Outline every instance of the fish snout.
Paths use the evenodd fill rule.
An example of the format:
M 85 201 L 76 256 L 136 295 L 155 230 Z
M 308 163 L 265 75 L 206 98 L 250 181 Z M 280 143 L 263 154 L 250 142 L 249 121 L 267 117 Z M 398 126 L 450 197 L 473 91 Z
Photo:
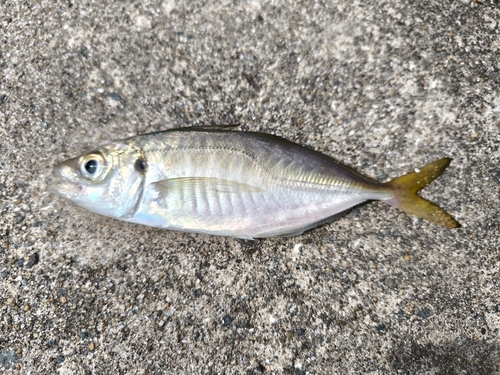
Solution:
M 74 182 L 79 177 L 81 173 L 79 169 L 79 165 L 78 160 L 80 158 L 73 158 L 60 163 L 54 166 L 52 174 L 55 178 L 59 179 L 68 180 Z
M 70 159 L 54 166 L 52 170 L 52 175 L 49 179 L 48 184 L 48 190 L 51 192 L 61 196 L 68 197 L 75 193 L 75 185 L 77 184 L 77 180 L 80 175 L 80 173 L 76 159 Z

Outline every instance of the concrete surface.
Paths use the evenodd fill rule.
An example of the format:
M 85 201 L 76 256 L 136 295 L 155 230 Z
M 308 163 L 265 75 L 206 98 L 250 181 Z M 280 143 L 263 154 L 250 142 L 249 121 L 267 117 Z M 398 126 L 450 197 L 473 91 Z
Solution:
M 0 10 L 0 373 L 18 374 L 498 374 L 500 361 L 500 219 L 500 5 L 498 0 L 266 1 L 40 1 L 2 0 Z M 238 240 L 157 230 L 104 218 L 48 195 L 45 184 L 53 164 L 110 140 L 178 126 L 239 123 L 246 129 L 274 132 L 329 154 L 380 181 L 395 177 L 445 155 L 455 159 L 445 174 L 423 193 L 451 212 L 464 226 L 453 231 L 423 222 L 377 202 L 360 207 L 338 221 L 296 238 L 260 240 L 252 246 Z

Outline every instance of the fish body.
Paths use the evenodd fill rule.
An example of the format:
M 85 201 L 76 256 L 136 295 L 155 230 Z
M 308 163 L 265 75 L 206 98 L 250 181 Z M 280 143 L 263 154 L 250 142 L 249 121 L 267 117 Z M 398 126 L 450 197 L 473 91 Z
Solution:
M 329 220 L 352 207 L 369 200 L 379 200 L 443 225 L 453 227 L 459 224 L 444 211 L 415 193 L 439 175 L 449 163 L 451 159 L 442 159 L 415 176 L 408 175 L 389 183 L 375 182 L 327 156 L 276 136 L 263 133 L 232 131 L 225 129 L 183 128 L 137 136 L 120 141 L 54 166 L 53 191 L 93 211 L 122 220 L 154 227 L 248 239 L 268 237 L 297 235 Z

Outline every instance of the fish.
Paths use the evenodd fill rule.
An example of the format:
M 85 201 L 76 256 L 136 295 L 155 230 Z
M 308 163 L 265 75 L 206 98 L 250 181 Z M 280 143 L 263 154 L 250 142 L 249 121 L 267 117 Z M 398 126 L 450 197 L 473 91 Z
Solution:
M 252 240 L 258 238 L 296 236 L 345 214 L 350 209 L 365 202 L 378 200 L 419 218 L 450 228 L 456 228 L 461 225 L 442 208 L 418 195 L 419 191 L 441 175 L 452 160 L 447 157 L 434 161 L 401 177 L 385 183 L 375 181 L 328 156 L 278 136 L 258 132 L 236 131 L 233 126 L 211 126 L 173 129 L 136 136 L 108 144 L 54 166 L 50 186 L 52 192 L 87 209 L 106 216 L 133 223 L 159 228 Z

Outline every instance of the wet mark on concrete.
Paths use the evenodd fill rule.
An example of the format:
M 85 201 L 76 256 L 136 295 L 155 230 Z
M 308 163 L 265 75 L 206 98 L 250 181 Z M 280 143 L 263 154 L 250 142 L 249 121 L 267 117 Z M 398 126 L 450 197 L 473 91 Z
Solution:
M 432 373 L 438 375 L 491 375 L 496 373 L 499 363 L 500 346 L 491 344 L 484 341 L 479 341 L 468 338 L 445 342 L 435 343 L 427 343 L 423 344 L 412 341 L 398 343 L 388 355 L 388 359 L 395 371 L 408 375 Z

